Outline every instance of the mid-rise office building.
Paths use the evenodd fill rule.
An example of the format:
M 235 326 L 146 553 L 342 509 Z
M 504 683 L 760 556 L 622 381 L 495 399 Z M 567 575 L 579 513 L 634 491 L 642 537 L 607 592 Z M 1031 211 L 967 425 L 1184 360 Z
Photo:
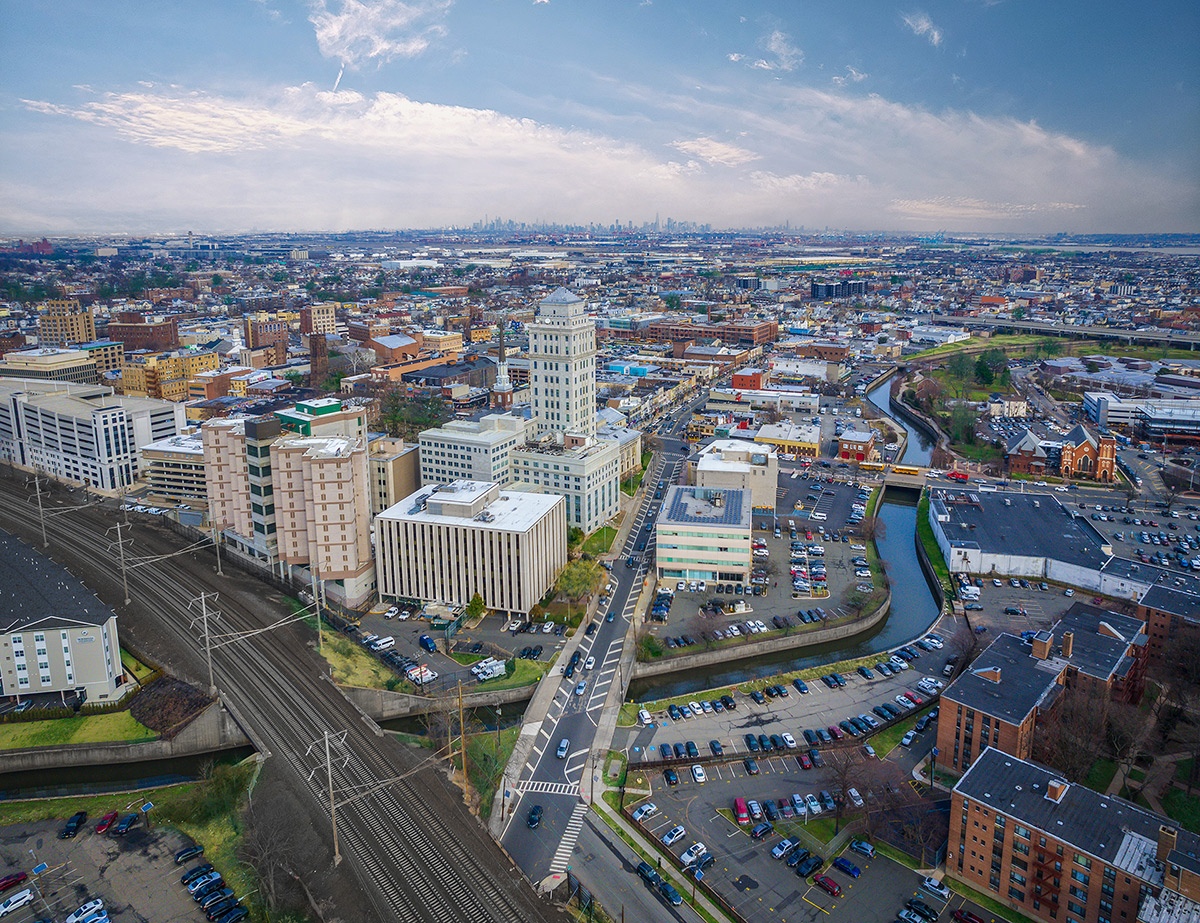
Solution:
M 46 301 L 39 306 L 38 333 L 40 345 L 51 347 L 60 347 L 94 341 L 97 337 L 94 318 L 91 308 L 82 306 L 77 299 Z
M 338 306 L 336 302 L 325 302 L 301 307 L 300 312 L 300 334 L 305 335 L 315 333 L 331 335 L 336 334 L 336 310 Z
M 54 382 L 0 379 L 0 455 L 16 464 L 44 472 L 61 479 L 83 483 L 96 488 L 115 491 L 132 486 L 141 469 L 140 446 L 180 434 L 186 426 L 183 406 L 150 399 L 115 396 L 111 388 L 95 385 L 76 385 Z
M 446 484 L 460 479 L 491 482 L 506 485 L 513 480 L 511 454 L 525 443 L 530 424 L 524 417 L 506 413 L 485 415 L 478 421 L 451 421 L 440 427 L 424 431 L 419 435 L 421 480 L 423 484 Z
M 109 339 L 122 343 L 127 352 L 147 351 L 152 352 L 166 352 L 177 350 L 180 345 L 177 319 L 173 317 L 151 318 L 136 312 L 126 312 L 107 325 L 106 334 Z
M 716 440 L 701 449 L 693 467 L 693 481 L 697 487 L 724 489 L 736 488 L 745 491 L 750 497 L 752 507 L 774 509 L 778 484 L 778 458 L 773 448 L 742 440 Z
M 750 494 L 740 489 L 676 486 L 668 489 L 656 523 L 656 569 L 659 580 L 701 580 L 716 584 L 750 584 L 752 512 Z
M 561 496 L 506 490 L 494 483 L 459 481 L 444 485 L 427 485 L 375 518 L 375 538 L 380 595 L 385 598 L 433 601 L 465 607 L 478 592 L 488 608 L 512 615 L 525 615 L 546 595 L 566 563 L 567 539 L 566 501 Z
M 89 350 L 46 347 L 9 352 L 0 361 L 0 377 L 85 384 L 98 384 L 98 374 L 96 360 Z
M 1186 923 L 1200 918 L 1200 836 L 1181 829 L 1173 820 L 1122 799 L 1064 781 L 1051 769 L 993 748 L 984 751 L 952 790 L 946 873 L 1026 916 L 1045 923 Z
M 65 568 L 43 556 L 12 535 L 0 531 L 0 696 L 17 699 L 34 694 L 55 693 L 63 698 L 72 693 L 94 703 L 117 699 L 125 683 L 115 614 Z
M 221 359 L 215 350 L 188 349 L 166 353 L 126 353 L 119 386 L 123 394 L 181 402 L 189 399 L 188 382 L 199 374 L 217 371 Z
M 621 448 L 617 440 L 584 442 L 574 444 L 560 445 L 545 437 L 541 442 L 512 450 L 513 480 L 532 485 L 549 493 L 558 494 L 566 499 L 569 525 L 590 533 L 609 522 L 620 511 Z

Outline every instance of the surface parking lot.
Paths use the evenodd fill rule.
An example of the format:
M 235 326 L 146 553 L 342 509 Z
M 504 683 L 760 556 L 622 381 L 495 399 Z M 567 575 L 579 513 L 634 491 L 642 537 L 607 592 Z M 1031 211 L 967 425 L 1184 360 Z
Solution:
M 36 880 L 45 901 L 36 900 L 7 916 L 4 923 L 26 923 L 45 918 L 61 920 L 91 898 L 102 898 L 110 916 L 121 920 L 201 920 L 205 918 L 180 882 L 181 875 L 196 863 L 174 864 L 173 853 L 189 843 L 179 833 L 165 828 L 148 829 L 139 823 L 122 838 L 95 833 L 97 818 L 92 816 L 74 839 L 60 840 L 56 837 L 64 822 L 42 822 L 14 825 L 0 829 L 0 876 L 22 871 L 30 873 L 37 862 L 49 866 Z M 32 873 L 28 881 L 5 893 L 6 898 L 34 884 Z

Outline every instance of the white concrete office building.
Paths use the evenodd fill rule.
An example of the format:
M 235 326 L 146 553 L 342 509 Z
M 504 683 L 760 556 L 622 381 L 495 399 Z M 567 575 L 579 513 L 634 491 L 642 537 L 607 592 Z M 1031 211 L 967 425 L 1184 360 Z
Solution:
M 456 481 L 446 485 L 427 485 L 376 517 L 374 527 L 379 593 L 382 598 L 434 601 L 465 607 L 478 592 L 488 608 L 512 615 L 524 615 L 543 598 L 566 563 L 567 543 L 566 501 L 560 496 L 504 490 L 496 483 Z
M 656 525 L 656 569 L 659 580 L 703 580 L 711 583 L 748 584 L 751 576 L 751 543 L 752 509 L 749 493 L 743 490 L 700 487 L 671 487 L 666 493 Z
M 746 490 L 750 495 L 752 506 L 774 509 L 778 484 L 778 459 L 774 448 L 743 440 L 729 439 L 715 441 L 701 449 L 694 465 L 694 484 L 700 487 Z
M 531 423 L 521 416 L 506 414 L 486 414 L 479 422 L 465 421 L 451 421 L 440 427 L 424 431 L 419 435 L 421 484 L 445 484 L 461 479 L 507 485 L 512 479 L 511 452 L 524 445 Z

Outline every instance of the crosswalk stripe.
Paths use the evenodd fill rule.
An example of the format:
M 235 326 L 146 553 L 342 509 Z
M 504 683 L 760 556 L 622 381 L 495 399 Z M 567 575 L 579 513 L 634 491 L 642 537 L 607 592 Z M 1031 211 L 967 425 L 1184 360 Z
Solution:
M 579 796 L 579 785 L 575 783 L 548 782 L 535 780 L 521 781 L 517 786 L 517 790 L 522 793 L 554 794 L 558 795 Z
M 575 806 L 571 818 L 566 827 L 562 838 L 549 867 L 550 873 L 562 873 L 568 868 L 570 858 L 581 831 L 584 819 L 588 810 L 588 805 L 581 803 Z

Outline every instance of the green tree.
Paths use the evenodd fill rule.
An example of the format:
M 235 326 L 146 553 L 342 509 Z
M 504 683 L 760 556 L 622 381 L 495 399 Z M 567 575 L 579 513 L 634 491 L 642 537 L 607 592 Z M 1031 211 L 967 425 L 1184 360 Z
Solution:
M 595 561 L 579 561 L 569 562 L 560 574 L 556 584 L 556 589 L 570 599 L 576 600 L 593 591 L 599 583 L 601 568 Z
M 1059 339 L 1049 338 L 1042 341 L 1042 350 L 1047 357 L 1053 357 L 1059 355 L 1062 351 L 1062 344 Z
M 974 444 L 975 440 L 975 433 L 976 413 L 972 408 L 964 404 L 957 404 L 951 412 L 950 417 L 949 430 L 952 440 L 959 443 Z
M 681 303 L 681 297 L 677 294 L 668 294 L 663 296 L 662 295 L 662 300 L 667 308 L 671 310 L 679 310 Z
M 486 610 L 486 606 L 482 597 L 477 591 L 472 597 L 466 608 L 466 613 L 469 619 L 473 621 L 482 617 Z
M 223 284 L 223 280 L 220 274 L 213 273 L 211 280 L 211 285 L 214 287 L 218 287 Z
M 969 357 L 964 352 L 958 352 L 951 356 L 947 364 L 947 368 L 950 374 L 955 378 L 961 381 L 965 381 L 972 376 L 974 369 L 973 365 Z
M 994 380 L 994 373 L 982 354 L 978 358 L 975 364 L 974 374 L 976 381 L 986 386 L 991 385 Z
M 584 540 L 585 534 L 581 528 L 577 527 L 571 527 L 568 532 L 568 545 L 571 547 L 576 547 Z
M 1020 320 L 1024 318 L 1025 314 L 1025 308 L 1022 306 L 1017 306 L 1011 313 L 1012 319 L 1016 320 Z

